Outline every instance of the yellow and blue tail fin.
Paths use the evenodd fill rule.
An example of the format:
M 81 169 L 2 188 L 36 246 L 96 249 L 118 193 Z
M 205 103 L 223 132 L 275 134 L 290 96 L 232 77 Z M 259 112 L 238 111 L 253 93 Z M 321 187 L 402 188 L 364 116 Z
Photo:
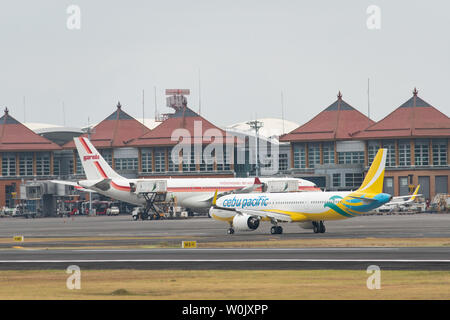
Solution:
M 387 153 L 387 149 L 379 149 L 369 169 L 361 186 L 357 191 L 360 192 L 377 194 L 383 192 L 383 186 L 385 169 L 385 165 Z

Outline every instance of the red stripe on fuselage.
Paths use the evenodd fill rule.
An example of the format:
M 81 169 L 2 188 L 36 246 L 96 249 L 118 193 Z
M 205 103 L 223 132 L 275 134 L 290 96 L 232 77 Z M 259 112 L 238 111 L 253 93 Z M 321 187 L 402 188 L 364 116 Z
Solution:
M 117 190 L 123 191 L 127 191 L 130 192 L 131 188 L 128 186 L 121 186 L 117 184 L 112 181 L 111 182 L 111 186 Z
M 82 137 L 79 139 L 86 151 L 90 154 L 92 154 L 92 152 L 86 142 L 85 142 L 83 137 Z
M 204 187 L 172 187 L 167 189 L 168 192 L 212 192 L 216 191 L 216 190 L 221 192 L 235 190 L 240 188 L 238 187 Z M 117 190 L 130 192 L 131 188 L 127 186 L 122 186 L 117 184 L 112 181 L 111 182 L 111 186 Z M 299 190 L 305 189 L 312 190 L 320 190 L 316 187 L 299 187 Z M 257 191 L 261 191 L 259 190 L 254 190 Z

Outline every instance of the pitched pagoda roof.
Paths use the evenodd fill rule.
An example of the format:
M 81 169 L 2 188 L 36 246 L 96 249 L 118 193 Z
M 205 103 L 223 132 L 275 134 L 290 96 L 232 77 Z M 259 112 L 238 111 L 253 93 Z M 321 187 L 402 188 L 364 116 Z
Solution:
M 417 89 L 414 89 L 412 97 L 384 118 L 375 124 L 355 134 L 354 138 L 364 138 L 368 139 L 377 138 L 419 137 L 446 137 L 450 136 L 450 118 L 419 97 Z
M 216 129 L 208 132 L 212 135 L 220 133 L 222 135 L 224 143 L 232 143 L 235 139 L 226 138 L 226 132 L 213 124 L 186 106 L 185 106 L 175 111 L 175 113 L 169 115 L 169 118 L 165 120 L 150 132 L 134 140 L 130 145 L 137 146 L 170 146 L 178 144 L 179 140 L 172 140 L 172 135 L 176 129 L 180 129 L 187 130 L 191 138 L 195 140 L 195 143 L 208 144 L 212 142 L 210 138 L 204 137 L 206 131 L 210 129 Z
M 151 131 L 145 126 L 140 122 L 125 112 L 119 102 L 115 111 L 92 129 L 90 136 L 90 140 L 96 148 L 124 147 L 129 146 L 130 141 Z M 62 147 L 66 149 L 74 149 L 75 147 L 74 141 L 70 141 Z M 82 137 L 87 137 L 87 134 L 83 134 Z
M 58 145 L 43 137 L 37 134 L 11 116 L 7 108 L 5 108 L 4 114 L 0 119 L 0 152 L 27 151 L 49 151 L 58 150 L 62 149 Z
M 364 129 L 369 126 L 376 123 L 357 110 L 342 99 L 342 95 L 339 91 L 336 101 L 329 106 L 308 122 L 287 134 L 280 137 L 280 142 L 302 142 L 315 141 L 338 140 L 344 140 L 351 139 L 351 134 Z

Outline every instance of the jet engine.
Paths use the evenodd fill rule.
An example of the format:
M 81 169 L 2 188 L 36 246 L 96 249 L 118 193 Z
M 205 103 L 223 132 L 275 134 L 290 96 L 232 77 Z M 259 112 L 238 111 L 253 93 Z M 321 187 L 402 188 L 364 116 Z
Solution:
M 312 222 L 310 221 L 306 221 L 308 222 L 303 222 L 299 223 L 299 226 L 304 229 L 313 229 L 314 227 Z
M 259 227 L 260 221 L 257 217 L 244 214 L 242 215 L 235 215 L 233 219 L 233 226 L 236 230 L 243 231 L 253 231 L 257 229 Z

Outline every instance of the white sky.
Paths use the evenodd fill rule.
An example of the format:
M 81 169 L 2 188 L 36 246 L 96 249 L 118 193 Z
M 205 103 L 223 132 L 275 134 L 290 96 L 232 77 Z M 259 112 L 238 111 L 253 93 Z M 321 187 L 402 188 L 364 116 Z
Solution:
M 23 1 L 0 1 L 0 108 L 8 106 L 12 115 L 20 121 L 24 120 L 23 96 L 26 100 L 26 121 L 63 124 L 62 101 L 65 105 L 65 121 L 67 126 L 81 126 L 100 121 L 114 111 L 118 100 L 130 115 L 142 118 L 142 90 L 145 89 L 146 103 L 145 117 L 154 115 L 154 86 L 157 86 L 157 101 L 161 111 L 166 112 L 163 88 L 190 88 L 189 106 L 198 111 L 198 74 L 200 69 L 201 79 L 202 115 L 217 125 L 227 125 L 258 117 L 281 117 L 281 90 L 284 94 L 286 119 L 303 124 L 334 101 L 338 90 L 342 91 L 344 100 L 367 115 L 367 78 L 371 81 L 371 117 L 378 121 L 411 97 L 413 88 L 417 86 L 421 97 L 449 116 L 450 54 L 449 20 L 450 5 L 448 1 L 365 0 L 329 1 L 184 0 L 124 1 L 55 0 Z M 81 30 L 70 30 L 66 28 L 67 8 L 72 3 L 81 8 Z M 369 16 L 365 11 L 371 4 L 381 8 L 381 30 L 369 30 L 365 24 Z

